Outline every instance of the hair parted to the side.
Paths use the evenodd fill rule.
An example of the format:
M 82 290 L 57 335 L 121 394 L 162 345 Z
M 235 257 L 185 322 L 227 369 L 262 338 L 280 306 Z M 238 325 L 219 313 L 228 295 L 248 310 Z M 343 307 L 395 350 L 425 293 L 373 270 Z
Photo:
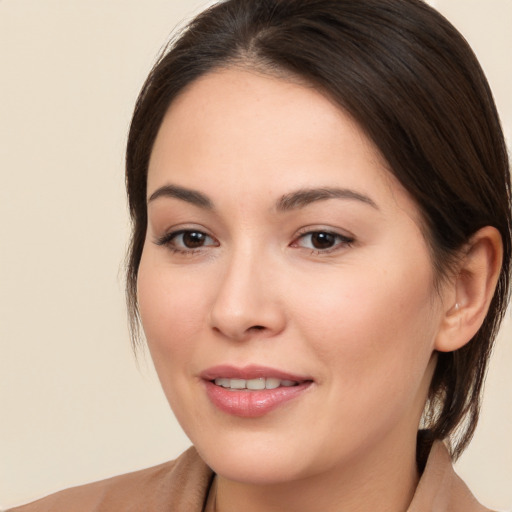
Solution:
M 133 337 L 137 339 L 139 321 L 136 295 L 137 275 L 146 233 L 146 187 L 148 163 L 157 132 L 170 103 L 194 80 L 217 68 L 240 66 L 279 76 L 299 77 L 329 97 L 356 120 L 383 155 L 390 169 L 416 202 L 423 216 L 425 237 L 429 244 L 437 277 L 441 279 L 449 273 L 454 256 L 478 229 L 487 225 L 496 227 L 502 236 L 504 250 L 503 263 L 496 291 L 484 323 L 471 341 L 456 352 L 439 353 L 424 420 L 427 431 L 426 447 L 435 439 L 451 438 L 453 458 L 458 457 L 472 437 L 478 418 L 483 381 L 495 337 L 508 302 L 511 252 L 511 225 L 509 160 L 498 116 L 487 81 L 472 51 L 464 39 L 447 20 L 421 0 L 227 0 L 214 6 L 198 16 L 163 54 L 144 84 L 136 105 L 128 140 L 126 162 L 126 181 L 133 228 L 127 268 L 127 297 Z

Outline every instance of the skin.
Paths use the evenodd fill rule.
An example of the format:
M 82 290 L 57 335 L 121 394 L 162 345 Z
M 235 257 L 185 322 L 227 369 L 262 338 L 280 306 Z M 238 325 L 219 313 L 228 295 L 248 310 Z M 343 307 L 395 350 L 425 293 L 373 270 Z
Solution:
M 209 199 L 211 209 L 164 193 L 148 201 L 148 229 L 138 276 L 138 298 L 144 331 L 166 397 L 183 428 L 205 460 L 217 474 L 217 511 L 347 510 L 406 511 L 418 481 L 415 459 L 416 433 L 435 364 L 435 350 L 441 342 L 448 351 L 459 338 L 452 336 L 466 308 L 452 308 L 466 288 L 449 281 L 436 292 L 431 258 L 420 227 L 420 214 L 410 197 L 388 170 L 380 154 L 353 120 L 317 91 L 304 85 L 240 69 L 223 69 L 205 76 L 190 85 L 168 109 L 153 149 L 148 172 L 148 199 L 167 185 L 198 191 Z M 200 372 L 218 364 L 267 366 L 311 378 L 314 382 L 302 395 L 260 418 L 240 418 L 218 410 L 207 397 Z M 283 210 L 279 205 L 283 197 L 302 189 L 347 189 L 359 196 L 323 199 Z M 183 236 L 167 236 L 184 229 L 204 233 L 203 245 L 192 249 Z M 333 232 L 332 247 L 315 249 L 311 232 Z

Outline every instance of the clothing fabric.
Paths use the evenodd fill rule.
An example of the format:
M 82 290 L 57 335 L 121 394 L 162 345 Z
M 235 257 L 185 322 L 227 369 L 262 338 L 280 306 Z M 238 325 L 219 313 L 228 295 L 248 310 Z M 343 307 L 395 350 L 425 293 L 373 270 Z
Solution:
M 214 512 L 215 492 L 216 485 L 212 485 L 214 475 L 193 447 L 182 454 L 178 459 L 150 468 L 101 481 L 65 490 L 29 504 L 12 509 L 8 512 Z M 455 474 L 447 448 L 443 443 L 438 441 L 433 444 L 426 466 L 407 512 L 491 512 L 479 504 L 462 480 Z

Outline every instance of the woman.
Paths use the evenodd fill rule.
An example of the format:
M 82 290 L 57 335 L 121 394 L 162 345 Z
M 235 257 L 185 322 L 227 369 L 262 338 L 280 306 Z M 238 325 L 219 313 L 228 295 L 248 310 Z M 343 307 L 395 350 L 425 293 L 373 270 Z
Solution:
M 231 0 L 213 7 L 195 20 L 156 65 L 138 98 L 127 147 L 127 185 L 133 228 L 128 274 L 128 296 L 135 338 L 139 317 L 162 385 L 173 411 L 195 446 L 173 463 L 62 492 L 17 510 L 318 510 L 483 510 L 450 466 L 468 444 L 477 422 L 481 389 L 490 351 L 508 299 L 510 255 L 510 204 L 508 160 L 499 122 L 487 83 L 469 47 L 448 22 L 419 0 Z

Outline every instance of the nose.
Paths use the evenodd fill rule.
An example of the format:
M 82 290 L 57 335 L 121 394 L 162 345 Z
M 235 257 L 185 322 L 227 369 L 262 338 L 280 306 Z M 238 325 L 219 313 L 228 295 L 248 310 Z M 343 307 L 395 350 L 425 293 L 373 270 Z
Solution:
M 275 268 L 270 262 L 266 262 L 253 251 L 247 250 L 231 257 L 225 264 L 225 269 L 218 278 L 218 285 L 210 313 L 210 323 L 213 330 L 232 340 L 244 340 L 254 336 L 263 337 L 272 337 L 279 333 L 285 328 L 286 317 Z

